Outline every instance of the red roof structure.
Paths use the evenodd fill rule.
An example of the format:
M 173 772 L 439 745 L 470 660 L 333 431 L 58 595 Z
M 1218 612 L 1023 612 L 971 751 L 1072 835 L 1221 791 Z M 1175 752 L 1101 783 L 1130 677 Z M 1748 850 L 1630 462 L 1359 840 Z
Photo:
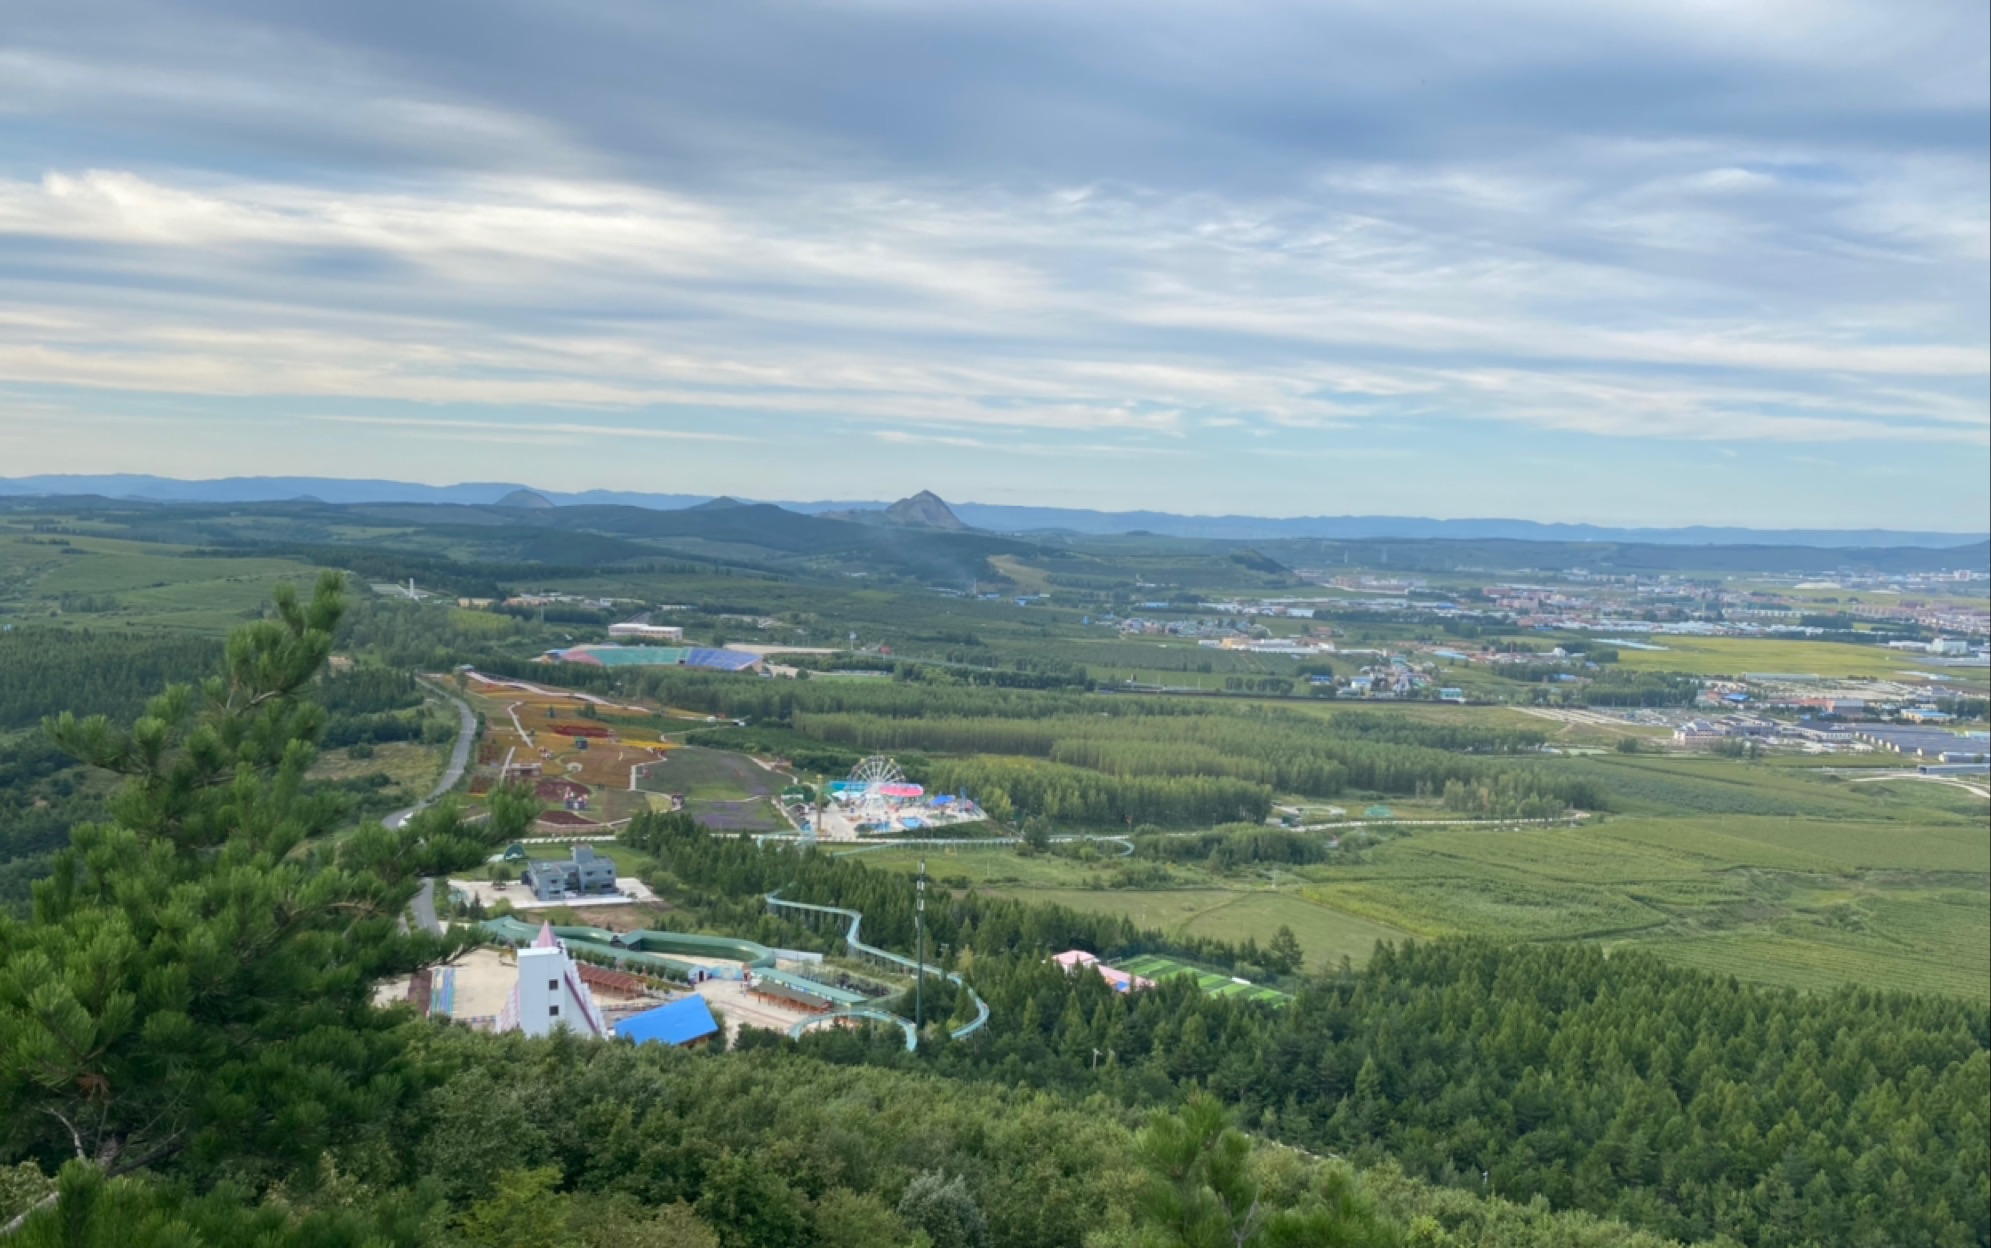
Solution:
M 644 995 L 651 987 L 642 977 L 626 972 L 599 967 L 586 963 L 577 963 L 583 981 L 593 987 L 628 996 Z

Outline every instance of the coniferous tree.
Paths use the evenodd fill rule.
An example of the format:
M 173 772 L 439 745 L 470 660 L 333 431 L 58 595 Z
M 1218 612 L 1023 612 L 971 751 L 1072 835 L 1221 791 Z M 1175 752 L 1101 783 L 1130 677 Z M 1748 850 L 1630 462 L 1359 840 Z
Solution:
M 228 641 L 223 669 L 197 688 L 169 686 L 127 730 L 65 713 L 49 727 L 53 738 L 85 763 L 124 776 L 105 822 L 78 827 L 35 893 L 30 920 L 0 922 L 0 1147 L 53 1160 L 66 1155 L 111 1178 L 144 1168 L 177 1166 L 191 1173 L 255 1173 L 316 1153 L 414 1093 L 416 1080 L 388 1017 L 371 1010 L 372 983 L 447 952 L 440 940 L 401 930 L 400 919 L 422 876 L 474 862 L 483 850 L 446 806 L 391 831 L 376 824 L 332 844 L 337 804 L 308 793 L 303 782 L 325 714 L 306 695 L 330 650 L 343 605 L 338 577 L 328 574 L 307 603 L 280 586 L 272 617 L 242 627 Z

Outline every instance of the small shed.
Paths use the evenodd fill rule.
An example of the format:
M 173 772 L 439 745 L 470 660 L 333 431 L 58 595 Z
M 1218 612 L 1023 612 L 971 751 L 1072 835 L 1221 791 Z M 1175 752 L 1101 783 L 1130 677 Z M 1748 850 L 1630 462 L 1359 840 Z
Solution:
M 1389 819 L 1394 817 L 1394 812 L 1390 807 L 1383 805 L 1372 805 L 1364 810 L 1363 817 L 1369 819 Z

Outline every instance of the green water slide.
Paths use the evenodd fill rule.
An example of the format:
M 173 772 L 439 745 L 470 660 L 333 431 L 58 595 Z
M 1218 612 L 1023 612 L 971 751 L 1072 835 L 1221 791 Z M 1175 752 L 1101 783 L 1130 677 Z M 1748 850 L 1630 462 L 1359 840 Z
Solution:
M 865 943 L 860 938 L 862 913 L 851 909 L 790 901 L 781 898 L 779 889 L 765 896 L 770 911 L 833 916 L 847 921 L 844 938 L 850 954 L 884 962 L 916 975 L 923 969 L 915 960 Z M 845 1017 L 883 1018 L 897 1022 L 906 1030 L 908 1051 L 917 1048 L 917 1033 L 911 1022 L 872 1007 L 858 1007 L 817 1018 L 804 1020 L 790 1029 L 790 1035 L 798 1035 L 807 1028 Z M 976 1018 L 949 1033 L 954 1040 L 963 1039 L 977 1032 L 987 1023 L 990 1013 L 988 1006 L 957 973 L 946 972 L 944 977 L 967 993 L 976 1006 Z M 924 967 L 926 974 L 941 974 L 937 967 Z
M 713 958 L 735 962 L 761 973 L 772 971 L 777 961 L 774 949 L 743 939 L 648 930 L 621 933 L 587 926 L 553 926 L 552 931 L 572 953 L 689 982 L 698 971 L 712 972 L 712 968 L 686 958 Z M 508 916 L 483 921 L 481 929 L 495 941 L 514 946 L 529 945 L 538 935 L 540 926 Z

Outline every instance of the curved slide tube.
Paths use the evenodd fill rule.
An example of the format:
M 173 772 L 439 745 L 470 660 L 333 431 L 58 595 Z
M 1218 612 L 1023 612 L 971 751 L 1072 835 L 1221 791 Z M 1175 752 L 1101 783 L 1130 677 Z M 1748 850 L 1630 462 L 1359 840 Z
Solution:
M 849 920 L 843 937 L 851 953 L 890 963 L 915 974 L 919 972 L 919 965 L 915 960 L 863 943 L 860 936 L 862 913 L 851 909 L 783 900 L 778 889 L 765 897 L 771 911 L 789 910 L 804 913 L 833 915 Z M 908 1052 L 917 1048 L 917 1033 L 910 1022 L 872 1007 L 856 1007 L 816 1018 L 806 1019 L 792 1027 L 789 1034 L 794 1037 L 810 1027 L 844 1017 L 882 1017 L 900 1024 L 906 1031 Z M 974 1019 L 949 1033 L 952 1039 L 960 1040 L 972 1035 L 986 1024 L 990 1015 L 989 1007 L 957 973 L 945 972 L 943 977 L 968 993 L 978 1010 Z M 939 973 L 936 968 L 928 967 L 927 974 Z
M 648 930 L 621 933 L 585 926 L 556 926 L 551 930 L 572 952 L 688 982 L 700 971 L 708 976 L 732 977 L 717 968 L 668 956 L 722 958 L 758 970 L 772 970 L 776 964 L 775 950 L 748 940 Z M 497 941 L 514 946 L 531 944 L 540 926 L 507 916 L 483 921 L 482 929 Z

